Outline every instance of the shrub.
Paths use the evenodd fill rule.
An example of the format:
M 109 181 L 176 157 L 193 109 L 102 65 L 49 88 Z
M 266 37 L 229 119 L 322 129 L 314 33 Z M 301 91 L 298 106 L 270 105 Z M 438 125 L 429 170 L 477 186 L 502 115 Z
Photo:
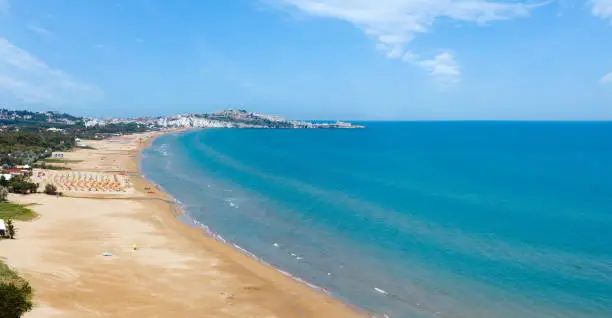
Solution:
M 33 305 L 31 301 L 32 293 L 32 287 L 26 282 L 21 284 L 17 284 L 14 282 L 4 282 L 0 284 L 0 318 L 18 318 L 23 316 L 28 311 L 32 309 Z
M 3 186 L 0 186 L 0 202 L 2 202 L 7 201 L 8 193 L 9 193 L 7 188 Z
M 55 185 L 51 184 L 46 184 L 44 191 L 45 193 L 49 195 L 53 195 L 57 194 L 57 187 Z
M 4 175 L 3 175 L 1 176 L 0 177 L 0 186 L 7 187 L 9 184 L 10 183 L 9 180 L 6 179 Z
M 6 222 L 7 233 L 10 239 L 14 239 L 16 234 L 16 228 L 12 219 L 7 219 Z
M 18 181 L 12 182 L 12 179 L 11 182 L 9 190 L 12 191 L 10 192 L 21 194 L 36 193 L 38 188 L 38 184 L 30 182 L 24 182 Z

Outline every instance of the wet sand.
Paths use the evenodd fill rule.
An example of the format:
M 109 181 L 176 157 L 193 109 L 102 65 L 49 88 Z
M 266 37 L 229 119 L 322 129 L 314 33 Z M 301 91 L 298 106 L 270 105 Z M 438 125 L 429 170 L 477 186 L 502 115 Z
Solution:
M 10 195 L 9 200 L 22 203 L 36 203 L 32 208 L 41 215 L 32 222 L 18 222 L 18 239 L 0 241 L 0 256 L 30 281 L 35 291 L 36 309 L 26 314 L 26 318 L 49 317 L 208 317 L 364 317 L 359 313 L 338 301 L 311 289 L 202 234 L 201 230 L 190 227 L 178 221 L 169 203 L 173 200 L 138 175 L 138 154 L 157 134 L 123 136 L 103 141 L 85 141 L 95 150 L 81 149 L 65 154 L 66 159 L 84 161 L 62 164 L 78 171 L 129 173 L 134 187 L 134 193 L 116 195 L 68 193 L 62 198 L 40 194 L 25 196 Z M 102 256 L 110 252 L 113 256 Z

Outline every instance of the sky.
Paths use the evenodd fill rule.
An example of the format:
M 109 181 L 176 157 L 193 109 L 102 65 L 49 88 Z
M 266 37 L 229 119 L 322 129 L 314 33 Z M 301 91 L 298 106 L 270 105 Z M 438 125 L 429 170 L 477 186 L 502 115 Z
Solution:
M 0 0 L 0 106 L 12 109 L 54 110 L 87 116 L 141 116 L 208 112 L 225 108 L 240 108 L 300 119 L 407 120 L 612 120 L 612 0 L 551 0 L 547 1 L 481 0 L 207 0 L 177 1 L 155 0 Z

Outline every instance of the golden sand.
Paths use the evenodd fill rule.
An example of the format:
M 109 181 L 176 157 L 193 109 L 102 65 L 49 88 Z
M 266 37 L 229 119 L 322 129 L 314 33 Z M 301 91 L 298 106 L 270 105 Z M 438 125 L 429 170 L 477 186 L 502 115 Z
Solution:
M 11 195 L 10 200 L 22 203 L 36 203 L 32 208 L 41 215 L 34 221 L 17 223 L 19 239 L 0 241 L 0 256 L 30 281 L 35 291 L 36 309 L 26 314 L 25 318 L 54 317 L 258 317 L 264 318 L 283 317 L 361 317 L 359 313 L 339 302 L 290 279 L 271 269 L 179 222 L 166 202 L 169 198 L 135 173 L 129 177 L 134 190 L 130 193 L 114 194 L 101 191 L 72 192 L 60 197 L 38 194 L 26 196 Z M 65 154 L 66 159 L 84 161 L 66 164 L 76 172 L 113 174 L 137 172 L 138 153 L 156 134 L 124 136 L 103 141 L 87 141 L 95 150 L 81 149 Z M 113 256 L 102 256 L 108 252 Z

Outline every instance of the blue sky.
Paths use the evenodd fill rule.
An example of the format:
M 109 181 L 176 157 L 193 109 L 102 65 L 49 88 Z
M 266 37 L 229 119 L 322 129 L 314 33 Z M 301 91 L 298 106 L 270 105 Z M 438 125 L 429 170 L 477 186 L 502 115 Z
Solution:
M 0 0 L 0 104 L 19 109 L 58 110 L 80 115 L 117 116 L 155 115 L 182 112 L 206 112 L 229 107 L 238 107 L 303 119 L 411 119 L 612 120 L 612 0 L 519 2 L 508 0 L 230 0 L 186 1 L 144 0 L 105 1 L 55 0 Z

